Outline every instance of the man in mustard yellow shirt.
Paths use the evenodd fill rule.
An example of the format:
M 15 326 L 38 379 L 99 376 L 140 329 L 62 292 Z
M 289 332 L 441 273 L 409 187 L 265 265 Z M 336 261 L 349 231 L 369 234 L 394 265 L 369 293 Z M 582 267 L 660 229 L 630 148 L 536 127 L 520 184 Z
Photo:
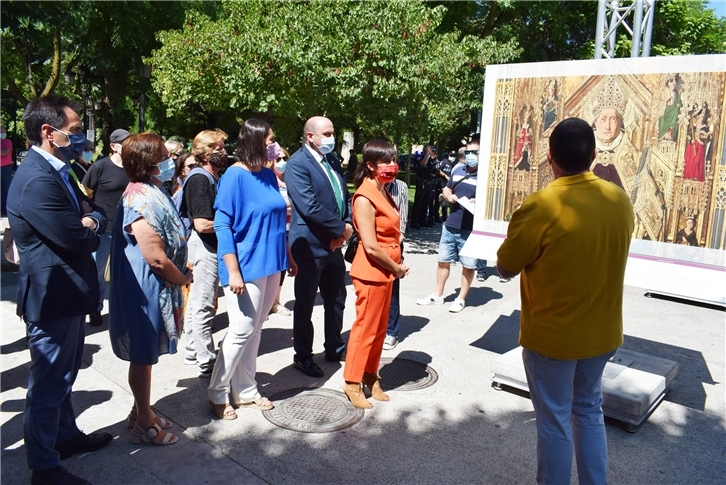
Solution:
M 606 484 L 607 450 L 602 403 L 601 381 L 604 366 L 623 342 L 622 315 L 623 280 L 634 221 L 633 210 L 629 198 L 619 186 L 599 178 L 589 171 L 596 154 L 594 134 L 589 124 L 578 118 L 569 118 L 559 123 L 550 136 L 548 158 L 555 180 L 546 188 L 530 195 L 511 218 L 506 239 L 498 251 L 497 269 L 502 277 L 509 278 L 521 273 L 520 289 L 521 300 L 520 344 L 523 348 L 523 359 L 537 424 L 537 483 L 570 483 L 572 460 L 573 436 L 580 483 Z

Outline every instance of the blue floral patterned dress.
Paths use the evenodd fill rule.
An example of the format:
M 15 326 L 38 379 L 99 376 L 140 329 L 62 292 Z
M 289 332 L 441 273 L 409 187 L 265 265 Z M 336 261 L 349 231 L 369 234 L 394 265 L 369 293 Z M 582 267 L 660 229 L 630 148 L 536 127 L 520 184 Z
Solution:
M 131 182 L 127 187 L 119 204 L 112 234 L 109 330 L 113 350 L 118 358 L 136 363 L 152 365 L 158 362 L 159 354 L 176 353 L 177 343 L 183 322 L 183 298 L 180 287 L 172 284 L 154 273 L 144 259 L 135 237 L 129 233 L 131 223 L 143 218 L 163 240 L 166 256 L 183 272 L 187 261 L 187 249 L 185 228 L 168 194 L 161 188 L 149 182 Z

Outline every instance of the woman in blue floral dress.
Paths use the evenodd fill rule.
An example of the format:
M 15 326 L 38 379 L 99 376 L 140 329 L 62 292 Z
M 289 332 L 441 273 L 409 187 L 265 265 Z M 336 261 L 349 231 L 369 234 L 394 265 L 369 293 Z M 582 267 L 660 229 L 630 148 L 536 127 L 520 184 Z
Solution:
M 179 438 L 162 430 L 171 427 L 171 423 L 155 415 L 150 404 L 151 366 L 158 362 L 159 355 L 176 352 L 183 317 L 182 312 L 183 300 L 180 287 L 192 282 L 192 272 L 186 269 L 187 253 L 185 228 L 169 196 L 162 187 L 162 182 L 170 178 L 175 168 L 161 137 L 150 132 L 128 137 L 122 145 L 124 170 L 131 180 L 120 201 L 112 234 L 109 331 L 113 350 L 117 357 L 130 362 L 128 378 L 135 402 L 128 421 L 132 431 L 132 443 L 144 442 L 160 445 L 174 444 Z

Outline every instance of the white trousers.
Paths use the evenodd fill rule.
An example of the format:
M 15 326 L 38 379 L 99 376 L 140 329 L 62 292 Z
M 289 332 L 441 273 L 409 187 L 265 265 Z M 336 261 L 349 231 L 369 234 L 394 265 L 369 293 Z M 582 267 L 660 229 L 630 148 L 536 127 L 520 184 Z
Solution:
M 260 342 L 262 326 L 267 317 L 276 297 L 281 274 L 276 273 L 244 284 L 246 289 L 242 295 L 236 295 L 226 286 L 224 287 L 229 323 L 228 331 L 221 343 L 208 390 L 208 397 L 214 404 L 237 403 L 244 403 L 257 400 L 260 396 L 255 378 L 256 370 L 256 361 Z

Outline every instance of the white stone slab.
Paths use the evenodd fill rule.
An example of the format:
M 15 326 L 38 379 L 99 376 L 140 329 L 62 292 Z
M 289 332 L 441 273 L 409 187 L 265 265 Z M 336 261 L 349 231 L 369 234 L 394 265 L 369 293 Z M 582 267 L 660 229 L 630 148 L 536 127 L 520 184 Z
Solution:
M 612 360 L 607 363 L 603 375 L 602 387 L 603 393 L 603 411 L 605 415 L 636 426 L 642 423 L 661 401 L 669 389 L 678 371 L 678 364 L 675 362 L 619 348 Z M 522 348 L 518 347 L 492 360 L 493 382 L 528 391 L 528 387 L 521 355 Z

